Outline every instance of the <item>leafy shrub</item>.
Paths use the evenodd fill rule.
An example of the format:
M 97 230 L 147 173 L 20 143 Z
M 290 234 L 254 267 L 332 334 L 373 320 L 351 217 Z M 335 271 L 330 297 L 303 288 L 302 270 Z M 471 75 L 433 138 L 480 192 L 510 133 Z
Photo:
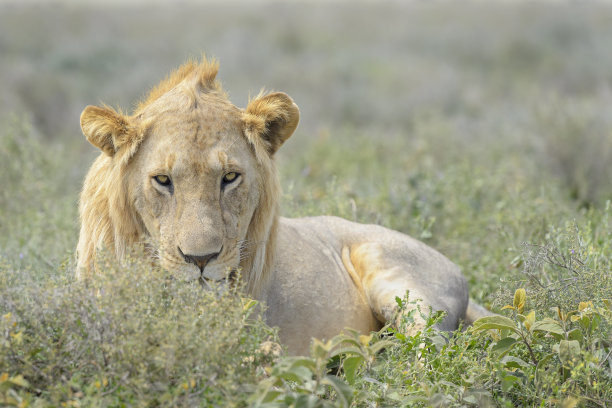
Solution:
M 612 369 L 610 331 L 612 320 L 612 300 L 603 298 L 601 306 L 595 306 L 592 301 L 580 302 L 575 309 L 565 311 L 560 307 L 556 307 L 556 316 L 537 318 L 535 310 L 527 311 L 526 306 L 527 297 L 525 289 L 519 289 L 515 292 L 513 304 L 503 307 L 512 311 L 511 318 L 500 316 L 485 317 L 476 321 L 472 330 L 475 333 L 487 333 L 492 339 L 488 349 L 492 358 L 487 362 L 497 377 L 497 392 L 508 397 L 516 406 L 565 404 L 573 406 L 580 402 L 586 405 L 605 405 L 612 396 Z
M 170 279 L 167 274 L 141 261 L 133 261 L 123 266 L 104 261 L 102 268 L 103 274 L 86 285 L 65 277 L 55 277 L 34 281 L 26 271 L 18 271 L 5 264 L 0 269 L 0 371 L 3 376 L 2 397 L 30 404 L 105 406 L 137 405 L 186 406 L 233 405 L 242 403 L 273 356 L 259 349 L 261 342 L 274 338 L 274 332 L 253 315 L 253 302 L 238 296 L 235 290 L 223 294 L 202 289 L 198 284 L 188 284 Z
M 548 317 L 539 317 L 548 313 L 528 309 L 526 290 L 518 289 L 514 296 L 513 304 L 503 307 L 511 311 L 510 318 L 499 315 L 478 319 L 472 328 L 450 334 L 439 333 L 434 327 L 441 317 L 440 313 L 422 314 L 427 323 L 424 329 L 411 336 L 404 334 L 410 323 L 409 315 L 398 329 L 387 327 L 369 336 L 349 331 L 326 342 L 314 341 L 310 357 L 284 357 L 267 370 L 269 377 L 261 382 L 250 401 L 257 407 L 400 406 L 432 406 L 436 407 L 461 406 L 604 406 L 611 396 L 612 370 L 610 327 L 612 320 L 612 302 L 605 298 L 599 307 L 590 301 L 581 302 L 572 310 L 565 312 L 558 308 Z
M 368 372 L 375 362 L 377 354 L 386 347 L 390 347 L 395 344 L 388 340 L 381 339 L 381 332 L 364 335 L 352 330 L 346 330 L 325 343 L 315 339 L 311 345 L 311 357 L 287 357 L 282 359 L 269 370 L 269 377 L 260 383 L 257 390 L 252 397 L 253 406 L 265 408 L 290 406 L 299 407 L 329 407 L 336 406 L 346 408 L 359 401 L 361 396 L 357 394 L 353 387 L 360 376 Z M 344 380 L 332 373 L 334 368 L 343 375 Z
M 612 249 L 612 221 L 611 216 L 612 208 L 609 201 L 603 210 L 591 210 L 587 221 L 580 225 L 573 221 L 568 221 L 559 226 L 551 225 L 541 243 L 524 244 L 522 254 L 516 261 L 522 269 L 522 274 L 507 279 L 515 282 L 513 287 L 525 285 L 533 295 L 533 301 L 536 308 L 546 310 L 557 306 L 570 308 L 574 308 L 576 299 L 589 299 L 598 300 L 609 297 L 612 292 L 612 276 L 609 272 L 612 267 L 612 259 L 609 254 Z M 506 290 L 501 293 L 502 298 L 510 295 L 507 289 L 512 287 L 506 285 Z

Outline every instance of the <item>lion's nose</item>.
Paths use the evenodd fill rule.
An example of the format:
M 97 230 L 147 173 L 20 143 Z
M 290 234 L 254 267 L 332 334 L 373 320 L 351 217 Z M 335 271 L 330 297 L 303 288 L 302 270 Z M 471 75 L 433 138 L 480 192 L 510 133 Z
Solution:
M 205 267 L 210 261 L 214 259 L 219 255 L 220 251 L 215 253 L 211 253 L 206 255 L 200 255 L 184 254 L 180 247 L 178 247 L 178 251 L 184 258 L 187 263 L 192 263 L 197 266 L 202 273 Z

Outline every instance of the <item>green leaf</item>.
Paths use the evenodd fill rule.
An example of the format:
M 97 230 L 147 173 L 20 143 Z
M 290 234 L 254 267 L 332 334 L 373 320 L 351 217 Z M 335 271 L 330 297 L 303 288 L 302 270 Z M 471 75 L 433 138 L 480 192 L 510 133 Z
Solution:
M 501 382 L 503 392 L 507 392 L 513 388 L 515 384 L 519 384 L 520 382 L 520 378 L 512 375 L 506 375 Z
M 344 345 L 342 346 L 350 345 L 348 344 L 353 345 L 356 347 L 360 348 L 363 346 L 357 338 L 346 337 L 345 336 L 339 344 Z
M 441 380 L 437 381 L 437 384 L 444 385 L 452 389 L 458 389 L 462 388 L 458 385 L 449 381 Z
M 569 340 L 575 340 L 579 342 L 580 343 L 582 343 L 583 339 L 582 331 L 580 329 L 576 328 L 568 332 L 567 336 Z
M 391 347 L 395 345 L 396 343 L 392 341 L 388 340 L 380 340 L 370 346 L 369 348 L 372 354 L 376 354 L 376 353 L 384 348 Z
M 305 373 L 287 372 L 284 372 L 277 374 L 276 377 L 282 379 L 295 382 L 301 383 L 305 380 L 302 375 Z
M 340 402 L 342 407 L 349 407 L 352 402 L 353 398 L 353 389 L 347 384 L 339 378 L 335 376 L 330 375 L 326 375 L 321 381 L 322 384 L 329 385 L 335 390 L 338 397 L 337 402 Z
M 403 400 L 402 396 L 396 391 L 391 391 L 393 392 L 388 392 L 386 395 L 386 399 L 393 400 L 393 401 L 402 402 Z
M 355 382 L 355 374 L 360 366 L 364 361 L 364 357 L 360 356 L 347 357 L 343 362 L 344 373 L 348 383 L 353 386 Z
M 395 300 L 397 304 L 400 309 L 402 308 L 404 303 L 402 299 L 403 298 L 401 298 L 397 296 L 396 295 Z
M 281 367 L 277 368 L 272 374 L 278 378 L 295 382 L 299 383 L 303 383 L 312 379 L 313 374 L 316 369 L 312 360 L 304 358 L 294 360 L 291 365 L 287 368 Z
M 311 371 L 313 373 L 316 369 L 316 365 L 314 361 L 312 359 L 308 358 L 296 358 L 292 360 L 291 361 L 291 366 L 290 364 L 291 369 L 294 367 L 305 367 Z
M 559 357 L 562 362 L 566 363 L 580 356 L 580 343 L 576 340 L 561 340 L 559 344 L 558 351 Z
M 556 354 L 552 353 L 549 353 L 540 359 L 537 366 L 538 369 L 543 368 L 546 363 Z
M 521 359 L 517 357 L 511 356 L 506 356 L 501 359 L 501 362 L 506 366 L 504 367 L 515 368 L 529 368 L 530 364 Z
M 588 329 L 591 323 L 591 319 L 587 315 L 583 315 L 582 317 L 581 315 L 580 322 L 581 326 L 586 330 Z
M 330 358 L 338 355 L 357 356 L 362 356 L 363 358 L 367 358 L 367 354 L 363 354 L 365 353 L 360 349 L 361 348 L 350 346 L 346 347 L 343 347 L 335 349 L 330 353 Z
M 499 355 L 499 357 L 502 357 L 514 347 L 518 343 L 518 339 L 511 337 L 505 337 L 497 342 L 492 348 L 492 352 Z
M 477 332 L 492 329 L 506 330 L 510 330 L 518 334 L 520 333 L 516 326 L 515 322 L 508 318 L 501 316 L 495 315 L 497 316 L 489 316 L 481 318 L 477 320 L 473 323 L 473 330 Z
M 280 391 L 272 390 L 267 390 L 260 402 L 267 403 L 274 401 L 281 393 Z
M 562 335 L 564 334 L 563 328 L 559 322 L 553 319 L 549 318 L 544 318 L 544 319 L 537 321 L 532 325 L 531 330 L 533 332 L 537 331 L 541 331 L 551 333 Z
M 292 404 L 287 404 L 293 406 L 296 408 L 314 408 L 318 406 L 320 402 L 319 398 L 318 398 L 314 395 L 299 395 Z M 289 401 L 284 401 L 287 402 Z
M 448 339 L 438 333 L 430 338 L 431 342 L 435 348 L 437 352 L 441 352 L 448 344 Z

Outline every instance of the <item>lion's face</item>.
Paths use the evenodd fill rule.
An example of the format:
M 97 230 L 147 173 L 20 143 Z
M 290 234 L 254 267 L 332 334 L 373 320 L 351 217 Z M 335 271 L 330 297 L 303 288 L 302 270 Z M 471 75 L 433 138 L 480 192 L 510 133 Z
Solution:
M 161 266 L 185 280 L 201 279 L 219 281 L 238 268 L 243 252 L 248 251 L 247 230 L 260 198 L 259 170 L 254 153 L 243 133 L 239 110 L 229 107 L 194 112 L 187 116 L 172 111 L 156 118 L 154 124 L 130 164 L 134 207 L 155 244 Z
M 277 149 L 291 136 L 299 121 L 299 110 L 290 98 L 282 93 L 259 95 L 243 111 L 230 103 L 215 79 L 217 68 L 215 63 L 204 61 L 200 64 L 187 63 L 152 90 L 148 97 L 130 117 L 106 107 L 87 106 L 81 116 L 81 126 L 87 140 L 103 152 L 91 168 L 86 178 L 81 196 L 81 230 L 78 247 L 78 271 L 90 271 L 98 248 L 113 246 L 117 257 L 121 257 L 130 243 L 149 240 L 161 265 L 181 279 L 190 280 L 221 281 L 239 267 L 250 288 L 256 288 L 272 259 L 279 192 L 273 157 Z

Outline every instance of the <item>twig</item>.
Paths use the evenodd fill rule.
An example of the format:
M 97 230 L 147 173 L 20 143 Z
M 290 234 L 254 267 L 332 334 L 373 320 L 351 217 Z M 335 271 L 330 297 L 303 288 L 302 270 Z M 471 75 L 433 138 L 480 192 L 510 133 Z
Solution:
M 602 368 L 604 362 L 606 362 L 610 357 L 612 353 L 612 348 L 611 348 L 606 357 L 602 360 L 598 366 L 598 368 Z

